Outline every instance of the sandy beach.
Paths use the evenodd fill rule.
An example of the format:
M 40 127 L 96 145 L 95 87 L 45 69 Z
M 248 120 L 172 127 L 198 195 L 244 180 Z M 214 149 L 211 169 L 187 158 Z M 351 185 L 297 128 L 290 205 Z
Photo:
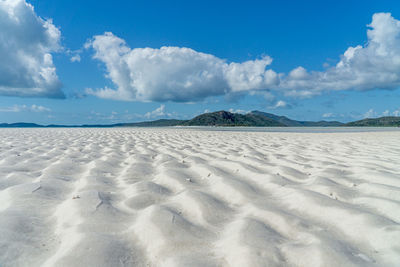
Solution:
M 286 266 L 400 266 L 400 132 L 316 133 L 301 133 L 213 131 L 186 129 L 0 129 L 0 266 Z

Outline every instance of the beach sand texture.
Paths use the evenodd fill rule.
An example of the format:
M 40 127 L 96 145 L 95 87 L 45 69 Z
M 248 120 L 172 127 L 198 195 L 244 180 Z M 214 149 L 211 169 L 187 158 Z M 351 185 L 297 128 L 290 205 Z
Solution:
M 1 129 L 0 134 L 0 266 L 217 266 L 400 266 L 400 132 L 352 133 L 279 133 L 202 131 L 186 129 Z

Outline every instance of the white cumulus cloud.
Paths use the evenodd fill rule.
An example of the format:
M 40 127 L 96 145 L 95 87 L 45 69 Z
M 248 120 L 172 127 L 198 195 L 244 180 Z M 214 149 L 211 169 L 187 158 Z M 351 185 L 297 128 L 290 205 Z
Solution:
M 60 30 L 54 26 L 51 20 L 45 20 L 36 15 L 33 6 L 22 0 L 0 0 L 0 95 L 10 96 L 33 97 L 46 97 L 63 98 L 64 95 L 60 89 L 61 84 L 57 76 L 51 53 L 56 52 L 60 50 Z
M 161 106 L 156 109 L 150 112 L 148 112 L 143 116 L 148 119 L 153 118 L 159 117 L 167 115 L 165 111 L 165 105 L 162 104 Z
M 291 108 L 291 106 L 286 102 L 282 100 L 280 100 L 276 102 L 273 106 L 270 106 L 267 108 L 272 109 L 287 108 Z
M 332 113 L 325 113 L 321 116 L 324 118 L 331 118 L 336 116 Z
M 179 47 L 162 47 L 158 49 L 150 48 L 138 48 L 132 49 L 128 47 L 124 40 L 106 31 L 105 35 L 98 35 L 86 44 L 86 48 L 92 47 L 95 51 L 94 58 L 103 62 L 107 69 L 107 76 L 116 85 L 116 89 L 106 88 L 95 90 L 90 89 L 86 92 L 102 98 L 125 100 L 154 101 L 172 101 L 183 102 L 199 100 L 209 96 L 214 96 L 243 91 L 265 89 L 279 82 L 278 76 L 274 71 L 265 69 L 273 60 L 267 56 L 257 60 L 240 63 L 229 63 L 213 55 L 199 52 L 189 48 Z
M 73 62 L 80 62 L 81 60 L 81 56 L 78 54 L 73 54 L 75 55 L 71 56 L 70 61 Z
M 307 97 L 330 90 L 354 90 L 389 89 L 397 89 L 400 85 L 400 21 L 392 17 L 390 13 L 377 13 L 372 16 L 372 21 L 367 32 L 368 42 L 363 46 L 350 47 L 345 51 L 337 65 L 322 72 L 313 71 L 309 72 L 301 66 L 293 70 L 286 76 L 282 79 L 279 89 L 285 89 L 287 95 Z
M 87 93 L 103 98 L 136 101 L 169 101 L 186 102 L 200 100 L 210 96 L 227 95 L 236 93 L 265 94 L 270 95 L 281 94 L 294 97 L 310 97 L 327 91 L 356 90 L 362 91 L 376 89 L 397 89 L 400 85 L 400 21 L 393 18 L 390 13 L 377 13 L 372 16 L 372 21 L 368 26 L 366 44 L 347 48 L 336 65 L 331 67 L 327 66 L 326 71 L 310 71 L 300 66 L 294 69 L 287 74 L 276 72 L 268 68 L 273 60 L 268 56 L 240 63 L 227 61 L 210 54 L 202 53 L 189 48 L 180 47 L 142 48 L 131 49 L 124 40 L 108 32 L 93 37 L 85 46 L 94 50 L 94 58 L 104 63 L 106 67 L 106 75 L 114 84 L 115 88 L 88 89 Z M 278 102 L 275 108 L 284 107 L 284 102 Z

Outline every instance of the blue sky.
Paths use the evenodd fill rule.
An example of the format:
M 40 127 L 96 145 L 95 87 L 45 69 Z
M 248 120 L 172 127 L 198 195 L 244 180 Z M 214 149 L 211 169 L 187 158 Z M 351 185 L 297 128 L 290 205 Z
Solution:
M 98 1 L 0 0 L 0 55 L 6 59 L 0 65 L 0 116 L 0 122 L 13 122 L 22 121 L 49 124 L 109 123 L 136 121 L 164 118 L 189 118 L 207 111 L 228 110 L 244 112 L 256 109 L 303 120 L 333 120 L 348 121 L 386 115 L 400 115 L 400 36 L 400 4 L 396 1 L 200 1 Z

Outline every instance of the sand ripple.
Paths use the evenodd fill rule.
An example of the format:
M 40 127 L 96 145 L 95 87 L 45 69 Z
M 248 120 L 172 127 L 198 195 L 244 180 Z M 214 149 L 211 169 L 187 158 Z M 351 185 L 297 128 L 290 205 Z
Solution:
M 280 266 L 400 266 L 400 134 L 396 132 L 356 133 L 260 133 L 203 131 L 179 129 L 1 129 L 0 135 L 0 266 Z

